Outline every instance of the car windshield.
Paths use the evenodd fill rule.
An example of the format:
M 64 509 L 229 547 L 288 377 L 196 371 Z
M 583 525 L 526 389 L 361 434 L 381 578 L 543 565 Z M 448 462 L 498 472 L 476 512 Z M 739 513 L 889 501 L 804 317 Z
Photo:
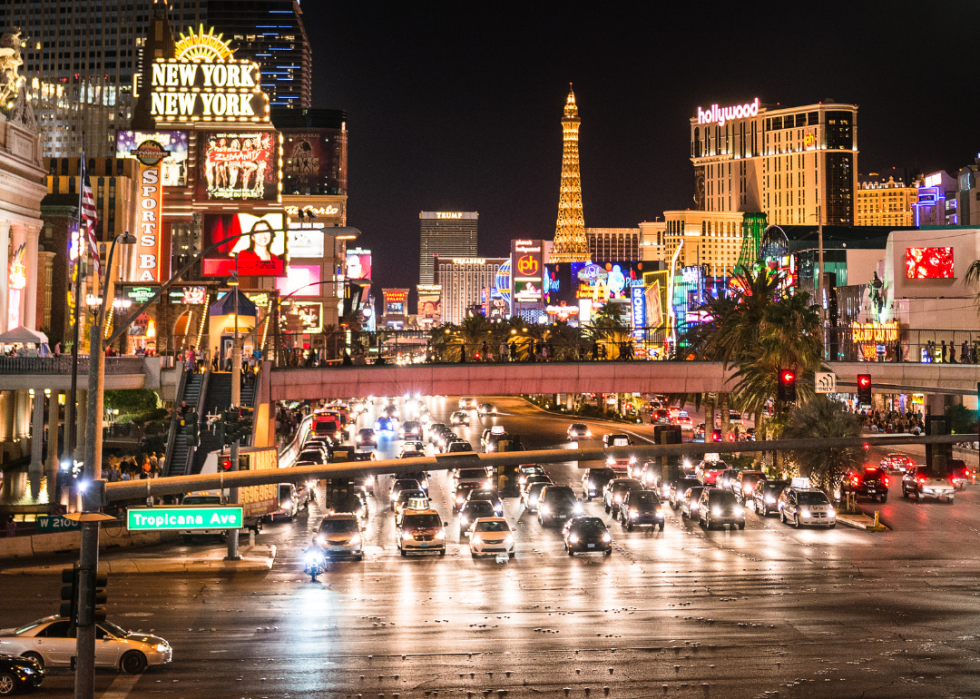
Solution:
M 599 534 L 605 532 L 605 527 L 601 519 L 597 518 L 584 518 L 580 520 L 574 521 L 570 527 L 571 532 L 582 535 Z
M 550 484 L 546 482 L 539 482 L 537 483 L 533 483 L 529 489 L 529 493 L 532 495 L 536 495 L 540 494 L 541 489 L 543 489 L 546 485 Z
M 414 514 L 405 516 L 403 526 L 407 527 L 424 528 L 438 528 L 442 526 L 438 514 Z
M 659 504 L 659 499 L 655 493 L 651 492 L 641 492 L 635 494 L 635 497 L 631 495 L 630 504 L 645 505 L 655 505 Z
M 326 519 L 321 522 L 319 529 L 320 533 L 328 534 L 341 533 L 353 533 L 358 531 L 357 521 L 352 518 L 350 519 Z
M 766 484 L 765 488 L 767 492 L 775 492 L 783 490 L 788 484 L 784 482 L 771 482 Z
M 419 489 L 420 485 L 419 481 L 415 479 L 400 479 L 395 481 L 393 488 L 395 490 L 399 490 L 411 488 L 412 489 Z
M 421 471 L 417 472 L 407 472 L 402 474 L 400 480 L 413 479 L 417 481 L 421 484 L 422 481 L 426 480 L 426 474 Z
M 461 469 L 459 473 L 459 481 L 468 480 L 481 480 L 486 479 L 486 471 L 481 468 L 469 468 L 465 469 Z
M 463 510 L 465 513 L 474 517 L 485 516 L 492 516 L 494 509 L 491 503 L 487 500 L 475 500 L 466 504 Z
M 821 492 L 800 492 L 798 495 L 798 501 L 800 505 L 827 505 L 829 502 L 825 494 Z
M 510 530 L 508 524 L 502 521 L 491 521 L 489 522 L 481 522 L 476 525 L 475 531 L 480 532 L 509 532 Z
M 496 495 L 489 491 L 479 491 L 475 490 L 470 493 L 469 500 L 492 500 L 496 499 Z
M 756 483 L 764 477 L 762 474 L 742 474 L 742 480 L 744 484 Z
M 400 491 L 398 497 L 398 501 L 403 502 L 407 501 L 410 498 L 425 498 L 426 496 L 424 491 L 420 489 L 405 489 Z
M 531 476 L 536 475 L 540 475 L 544 473 L 543 467 L 539 466 L 527 466 L 520 469 L 526 475 Z
M 182 504 L 187 505 L 221 505 L 221 498 L 218 496 L 187 496 L 182 500 Z
M 709 493 L 709 501 L 711 505 L 716 505 L 720 506 L 727 505 L 735 505 L 737 502 L 733 493 L 716 489 L 712 489 Z
M 562 501 L 568 501 L 575 502 L 575 497 L 574 492 L 570 487 L 564 486 L 547 486 L 548 490 L 546 496 L 550 502 L 555 503 Z
M 629 446 L 629 438 L 625 436 L 613 435 L 609 441 L 612 446 Z
M 699 499 L 703 491 L 703 487 L 693 487 L 688 490 L 689 497 L 693 500 L 695 499 Z
M 572 429 L 577 430 L 587 430 L 586 426 L 582 423 L 576 423 L 572 425 Z
M 615 472 L 610 469 L 594 469 L 589 472 L 589 477 L 598 480 L 604 480 L 608 481 L 615 477 Z
M 634 479 L 620 480 L 613 484 L 613 492 L 618 492 L 632 488 L 641 485 L 639 481 Z
M 291 490 L 290 485 L 279 485 L 279 498 L 283 499 L 291 497 Z
M 473 451 L 472 446 L 467 442 L 454 442 L 450 444 L 449 449 L 450 452 L 469 452 Z

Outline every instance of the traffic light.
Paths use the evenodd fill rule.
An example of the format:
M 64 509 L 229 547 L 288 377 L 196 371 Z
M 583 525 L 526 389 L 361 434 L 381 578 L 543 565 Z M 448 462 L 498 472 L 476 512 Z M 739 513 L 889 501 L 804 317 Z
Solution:
M 232 462 L 230 458 L 224 458 L 224 456 L 221 460 L 221 472 L 230 472 L 231 470 Z
M 780 369 L 778 377 L 778 389 L 777 396 L 780 401 L 787 402 L 794 402 L 797 400 L 796 387 L 796 376 L 795 371 L 788 369 Z
M 106 588 L 108 575 L 92 569 L 79 569 L 79 579 L 80 603 L 78 610 L 78 626 L 85 627 L 101 621 L 105 621 L 106 615 L 105 605 L 107 600 Z
M 79 581 L 79 573 L 77 565 L 72 568 L 62 569 L 61 574 L 61 581 L 66 584 L 61 588 L 60 598 L 62 601 L 59 611 L 60 616 L 68 619 L 72 627 L 76 625 L 77 621 L 79 593 L 78 595 Z
M 859 374 L 857 377 L 858 401 L 859 405 L 863 405 L 872 406 L 872 382 L 871 375 L 865 374 Z

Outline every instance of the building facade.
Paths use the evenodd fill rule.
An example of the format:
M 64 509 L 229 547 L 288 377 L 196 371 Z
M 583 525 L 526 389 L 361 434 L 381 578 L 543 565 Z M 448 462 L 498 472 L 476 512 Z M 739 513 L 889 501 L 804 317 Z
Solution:
M 980 154 L 978 154 L 973 164 L 962 167 L 958 173 L 958 191 L 957 195 L 960 225 L 980 226 L 980 186 L 977 175 L 980 170 Z
M 663 255 L 663 261 L 675 269 L 707 265 L 709 269 L 716 270 L 719 276 L 726 272 L 731 273 L 738 262 L 743 242 L 743 213 L 734 212 L 684 211 L 665 211 Z
M 638 226 L 639 233 L 640 261 L 666 261 L 666 253 L 665 241 L 666 233 L 666 221 L 657 220 L 653 222 L 641 222 Z
M 907 182 L 896 180 L 891 174 L 886 178 L 876 173 L 861 177 L 855 200 L 855 210 L 856 226 L 913 226 L 913 209 L 918 200 L 918 182 Z
M 424 284 L 438 283 L 435 279 L 434 257 L 449 258 L 473 258 L 477 257 L 478 212 L 421 211 L 419 216 L 421 232 L 421 245 L 419 283 Z
M 592 260 L 601 261 L 640 261 L 640 228 L 586 228 L 589 252 Z
M 467 315 L 468 309 L 488 303 L 493 291 L 498 270 L 510 258 L 485 258 L 467 257 L 445 258 L 436 255 L 434 262 L 435 284 L 441 286 L 441 299 L 440 306 L 443 323 L 459 324 Z
M 699 109 L 690 122 L 690 156 L 695 169 L 695 200 L 697 209 L 712 212 L 765 212 L 770 223 L 778 225 L 820 223 L 839 225 L 854 225 L 855 192 L 857 188 L 857 106 L 827 102 L 792 108 L 766 107 L 756 98 L 753 102 L 732 107 Z
M 918 188 L 917 200 L 913 205 L 913 215 L 912 224 L 916 226 L 951 226 L 960 224 L 958 205 L 958 178 L 953 177 L 944 171 L 940 171 L 925 175 Z

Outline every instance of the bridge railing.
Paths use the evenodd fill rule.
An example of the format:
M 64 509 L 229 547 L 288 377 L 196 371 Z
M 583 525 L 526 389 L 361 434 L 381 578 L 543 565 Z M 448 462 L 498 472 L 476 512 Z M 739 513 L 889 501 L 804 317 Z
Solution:
M 58 357 L 0 357 L 0 375 L 19 375 L 28 374 L 59 375 L 70 374 L 72 370 L 72 358 L 69 354 Z M 144 373 L 143 357 L 127 357 L 107 357 L 105 363 L 105 374 L 110 375 L 128 375 Z M 89 368 L 89 356 L 80 356 L 78 360 L 78 375 L 87 375 Z
M 857 328 L 848 326 L 828 329 L 825 347 L 827 361 L 939 364 L 980 364 L 980 331 L 920 329 L 890 329 L 880 326 L 864 326 Z

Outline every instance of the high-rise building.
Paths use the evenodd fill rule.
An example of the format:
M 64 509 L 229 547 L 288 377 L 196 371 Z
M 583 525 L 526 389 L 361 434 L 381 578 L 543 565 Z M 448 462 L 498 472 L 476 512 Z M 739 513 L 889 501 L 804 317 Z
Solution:
M 917 199 L 912 206 L 913 215 L 912 220 L 912 226 L 945 226 L 956 225 L 960 223 L 958 207 L 958 178 L 950 176 L 945 170 L 925 175 L 918 188 Z
M 637 261 L 641 259 L 639 250 L 640 228 L 586 228 L 589 252 L 592 260 L 599 261 Z
M 861 176 L 855 198 L 856 226 L 913 226 L 913 208 L 918 200 L 918 181 L 903 181 L 901 173 L 897 181 L 894 174 L 870 173 L 866 176 Z
M 665 239 L 666 229 L 666 222 L 658 220 L 653 222 L 644 221 L 639 224 L 640 238 L 639 242 L 640 248 L 640 259 L 644 261 L 662 261 L 666 259 Z
M 743 241 L 743 214 L 736 212 L 715 212 L 683 210 L 665 212 L 664 262 L 678 268 L 706 265 L 719 274 L 727 270 L 729 274 L 738 263 Z
M 421 284 L 434 284 L 434 256 L 445 258 L 464 258 L 477 256 L 477 240 L 478 212 L 421 211 L 420 216 L 421 238 L 420 273 L 419 278 Z
M 446 258 L 437 255 L 434 262 L 435 274 L 435 284 L 441 286 L 441 301 L 440 306 L 442 323 L 459 324 L 467 315 L 468 309 L 477 306 L 490 304 L 495 286 L 497 271 L 510 258 L 482 258 L 468 257 Z
M 154 11 L 166 11 L 176 36 L 209 25 L 229 39 L 239 58 L 251 58 L 260 64 L 264 91 L 269 94 L 271 106 L 310 106 L 311 54 L 297 0 L 260 0 L 244 3 L 233 0 L 134 0 L 122 3 L 25 1 L 0 3 L 0 24 L 21 29 L 23 64 L 22 71 L 44 140 L 44 157 L 78 157 L 83 147 L 88 157 L 111 157 L 115 155 L 115 130 L 128 128 L 140 85 L 142 50 Z
M 551 261 L 556 263 L 567 262 L 590 262 L 588 243 L 585 231 L 578 145 L 581 121 L 579 117 L 574 93 L 570 87 L 562 119 L 563 141 L 563 153 L 558 217 Z
M 978 182 L 978 172 L 980 172 L 980 154 L 978 154 L 973 164 L 961 167 L 958 173 L 958 191 L 957 195 L 960 225 L 980 226 L 980 182 Z
M 732 107 L 701 109 L 690 119 L 690 156 L 695 168 L 695 209 L 711 212 L 764 212 L 771 224 L 814 224 L 853 225 L 858 166 L 857 123 L 857 106 L 828 101 L 794 108 L 772 108 L 761 105 L 757 97 L 753 102 Z

